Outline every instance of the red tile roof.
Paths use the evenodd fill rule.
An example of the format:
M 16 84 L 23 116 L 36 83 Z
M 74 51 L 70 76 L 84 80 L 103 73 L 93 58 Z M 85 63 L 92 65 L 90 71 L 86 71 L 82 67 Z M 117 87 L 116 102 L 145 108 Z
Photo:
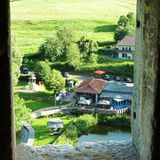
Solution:
M 104 87 L 107 81 L 102 79 L 92 78 L 88 78 L 90 79 L 86 79 L 76 88 L 76 92 L 81 93 L 87 93 L 96 94 L 100 94 Z
M 127 36 L 123 38 L 117 45 L 117 46 L 121 45 L 119 46 L 135 46 L 135 37 L 133 36 Z

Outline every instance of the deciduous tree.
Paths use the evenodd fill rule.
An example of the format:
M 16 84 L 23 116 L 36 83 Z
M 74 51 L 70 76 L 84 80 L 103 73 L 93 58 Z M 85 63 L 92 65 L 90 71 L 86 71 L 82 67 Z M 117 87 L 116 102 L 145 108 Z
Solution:
M 68 65 L 72 66 L 76 69 L 79 69 L 80 66 L 81 56 L 78 46 L 76 43 L 71 43 L 67 49 L 66 56 L 66 61 Z

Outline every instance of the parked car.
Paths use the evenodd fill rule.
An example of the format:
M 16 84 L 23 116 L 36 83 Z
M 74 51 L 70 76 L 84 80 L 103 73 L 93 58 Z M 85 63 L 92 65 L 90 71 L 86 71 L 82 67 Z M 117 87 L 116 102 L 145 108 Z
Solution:
M 110 80 L 112 78 L 108 75 L 106 74 L 102 77 L 106 80 Z
M 57 101 L 63 98 L 63 94 L 61 93 L 56 94 L 56 98 L 55 96 L 56 100 Z
M 124 78 L 125 82 L 129 83 L 133 83 L 133 80 L 130 78 L 125 78 L 125 80 Z
M 20 70 L 22 74 L 28 74 L 29 70 L 28 67 L 24 66 L 20 67 Z
M 64 77 L 69 78 L 69 76 L 70 76 L 68 72 L 64 72 Z
M 116 76 L 114 79 L 117 81 L 120 81 L 121 80 L 120 77 Z

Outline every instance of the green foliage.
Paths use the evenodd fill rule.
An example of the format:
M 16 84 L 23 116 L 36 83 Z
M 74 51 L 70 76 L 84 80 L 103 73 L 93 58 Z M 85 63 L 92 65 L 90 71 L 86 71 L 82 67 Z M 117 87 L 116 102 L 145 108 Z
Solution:
M 75 145 L 78 140 L 78 137 L 83 134 L 87 133 L 90 128 L 96 125 L 98 121 L 97 120 L 94 116 L 86 114 L 84 115 L 83 115 L 75 119 L 74 122 L 70 123 L 69 127 L 66 130 L 63 135 L 58 138 L 56 142 L 56 144 L 63 144 L 67 143 L 73 145 Z
M 60 71 L 53 69 L 51 73 L 51 74 L 50 78 L 45 81 L 45 86 L 48 90 L 52 90 L 54 93 L 55 94 L 56 94 L 60 91 L 65 87 L 65 80 L 62 75 Z
M 78 46 L 76 43 L 71 43 L 68 47 L 66 53 L 66 61 L 68 65 L 72 66 L 77 70 L 78 70 L 80 66 L 81 56 Z
M 43 60 L 55 61 L 56 58 L 62 54 L 61 51 L 62 48 L 61 43 L 59 40 L 57 36 L 52 36 L 54 37 L 47 38 L 43 44 L 39 47 L 39 50 L 40 58 Z
M 130 129 L 131 124 L 130 120 L 130 116 L 128 115 L 111 115 L 97 114 L 98 122 L 98 123 L 102 123 L 107 124 L 111 126 L 127 127 L 129 127 Z
M 50 118 L 48 117 L 40 117 L 42 118 L 33 119 L 31 123 L 31 125 L 34 129 L 35 130 L 35 134 L 34 145 L 38 146 L 42 145 L 53 144 L 55 142 L 59 135 L 57 135 L 51 136 L 52 133 L 53 135 L 53 131 L 48 131 L 47 124 L 49 122 Z M 73 122 L 74 117 L 70 117 L 69 119 L 65 116 L 61 117 L 62 121 L 63 119 L 64 125 L 64 129 L 63 127 L 62 132 L 68 127 L 71 122 L 72 120 Z M 65 138 L 64 137 L 63 142 L 66 142 Z
M 35 111 L 39 109 L 46 108 L 55 107 L 54 98 L 53 94 L 51 93 L 53 92 L 43 91 L 45 92 L 41 92 L 27 93 L 19 92 L 19 94 L 18 92 L 19 96 L 25 100 L 26 107 L 32 109 L 30 110 Z M 56 105 L 57 104 L 58 105 L 62 104 L 60 105 L 65 105 L 69 103 L 65 101 L 57 101 Z
M 13 71 L 12 69 L 13 80 L 13 84 L 15 85 L 19 82 L 18 81 L 20 74 L 20 67 L 22 63 L 22 59 L 23 57 L 22 53 L 19 52 L 17 48 L 17 44 L 15 43 L 17 43 L 15 37 L 12 36 L 11 43 L 11 47 L 12 61 L 12 67 Z
M 125 36 L 129 34 L 127 29 L 120 26 L 118 26 L 115 31 L 114 34 L 114 39 L 117 41 L 122 40 Z
M 69 25 L 62 25 L 64 26 L 60 26 L 58 29 L 58 30 L 56 34 L 60 43 L 62 44 L 60 45 L 64 48 L 62 48 L 64 53 L 63 56 L 65 53 L 65 51 L 70 45 L 71 44 L 76 42 L 76 37 L 75 28 L 73 26 Z
M 87 39 L 84 37 L 83 37 L 79 40 L 81 41 L 78 41 L 79 48 L 82 55 L 84 59 L 88 60 L 89 59 L 91 54 L 94 53 L 96 53 L 98 49 L 98 45 L 97 42 L 89 39 Z
M 46 39 L 46 40 L 39 48 L 40 59 L 41 58 L 43 60 L 55 61 L 56 59 L 57 58 L 61 56 L 64 57 L 66 56 L 66 51 L 68 54 L 68 50 L 73 42 L 74 44 L 76 40 L 75 36 L 76 37 L 74 30 L 71 26 L 65 25 L 67 26 L 63 26 L 59 27 L 55 35 L 51 37 Z
M 94 53 L 92 53 L 89 58 L 89 62 L 95 65 L 96 64 L 97 64 L 98 59 L 98 55 Z
M 75 124 L 77 127 L 79 131 L 79 134 L 87 133 L 85 132 L 91 127 L 97 124 L 97 120 L 94 116 L 87 114 L 85 114 L 79 117 L 75 120 Z
M 25 103 L 25 101 L 17 95 L 15 95 L 14 98 L 14 104 L 15 114 L 15 118 L 16 132 L 20 131 L 20 130 L 24 123 L 29 123 L 31 120 L 31 110 L 28 108 L 26 108 Z
M 45 80 L 43 81 L 50 79 L 51 75 L 51 68 L 49 64 L 47 62 L 43 61 L 40 61 L 36 63 L 34 72 L 36 75 L 37 79 L 41 80 Z
M 117 24 L 117 27 L 114 33 L 114 39 L 117 41 L 121 40 L 127 35 L 135 35 L 135 17 L 134 13 L 130 12 L 125 16 L 123 15 L 124 16 L 120 16 Z

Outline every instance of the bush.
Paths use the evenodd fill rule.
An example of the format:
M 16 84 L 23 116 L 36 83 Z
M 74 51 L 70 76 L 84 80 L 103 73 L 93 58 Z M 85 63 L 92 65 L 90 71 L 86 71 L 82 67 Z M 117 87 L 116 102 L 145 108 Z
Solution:
M 130 129 L 131 124 L 130 120 L 130 116 L 126 115 L 111 115 L 97 114 L 98 122 L 99 123 L 107 124 L 111 126 L 125 127 L 129 127 Z
M 41 62 L 37 62 L 35 68 L 35 70 L 34 71 L 38 80 L 45 80 L 43 81 L 50 79 L 51 73 L 51 69 L 50 65 L 46 62 L 44 61 L 39 61 Z
M 85 132 L 91 127 L 97 124 L 97 120 L 94 116 L 86 114 L 84 115 L 83 115 L 79 117 L 75 120 L 75 124 L 77 127 L 79 131 L 79 134 L 87 133 Z
M 85 114 L 86 115 L 83 115 L 79 117 L 73 122 L 71 122 L 70 126 L 66 129 L 65 133 L 58 138 L 56 142 L 56 144 L 63 144 L 68 143 L 72 145 L 75 145 L 78 140 L 78 136 L 82 135 L 82 134 L 87 132 L 88 130 L 88 129 L 97 124 L 97 120 L 94 116 Z
M 20 131 L 20 130 L 24 123 L 29 123 L 31 120 L 31 109 L 27 108 L 26 109 L 25 101 L 17 95 L 15 95 L 14 98 L 14 104 L 15 114 L 15 118 L 16 132 Z

